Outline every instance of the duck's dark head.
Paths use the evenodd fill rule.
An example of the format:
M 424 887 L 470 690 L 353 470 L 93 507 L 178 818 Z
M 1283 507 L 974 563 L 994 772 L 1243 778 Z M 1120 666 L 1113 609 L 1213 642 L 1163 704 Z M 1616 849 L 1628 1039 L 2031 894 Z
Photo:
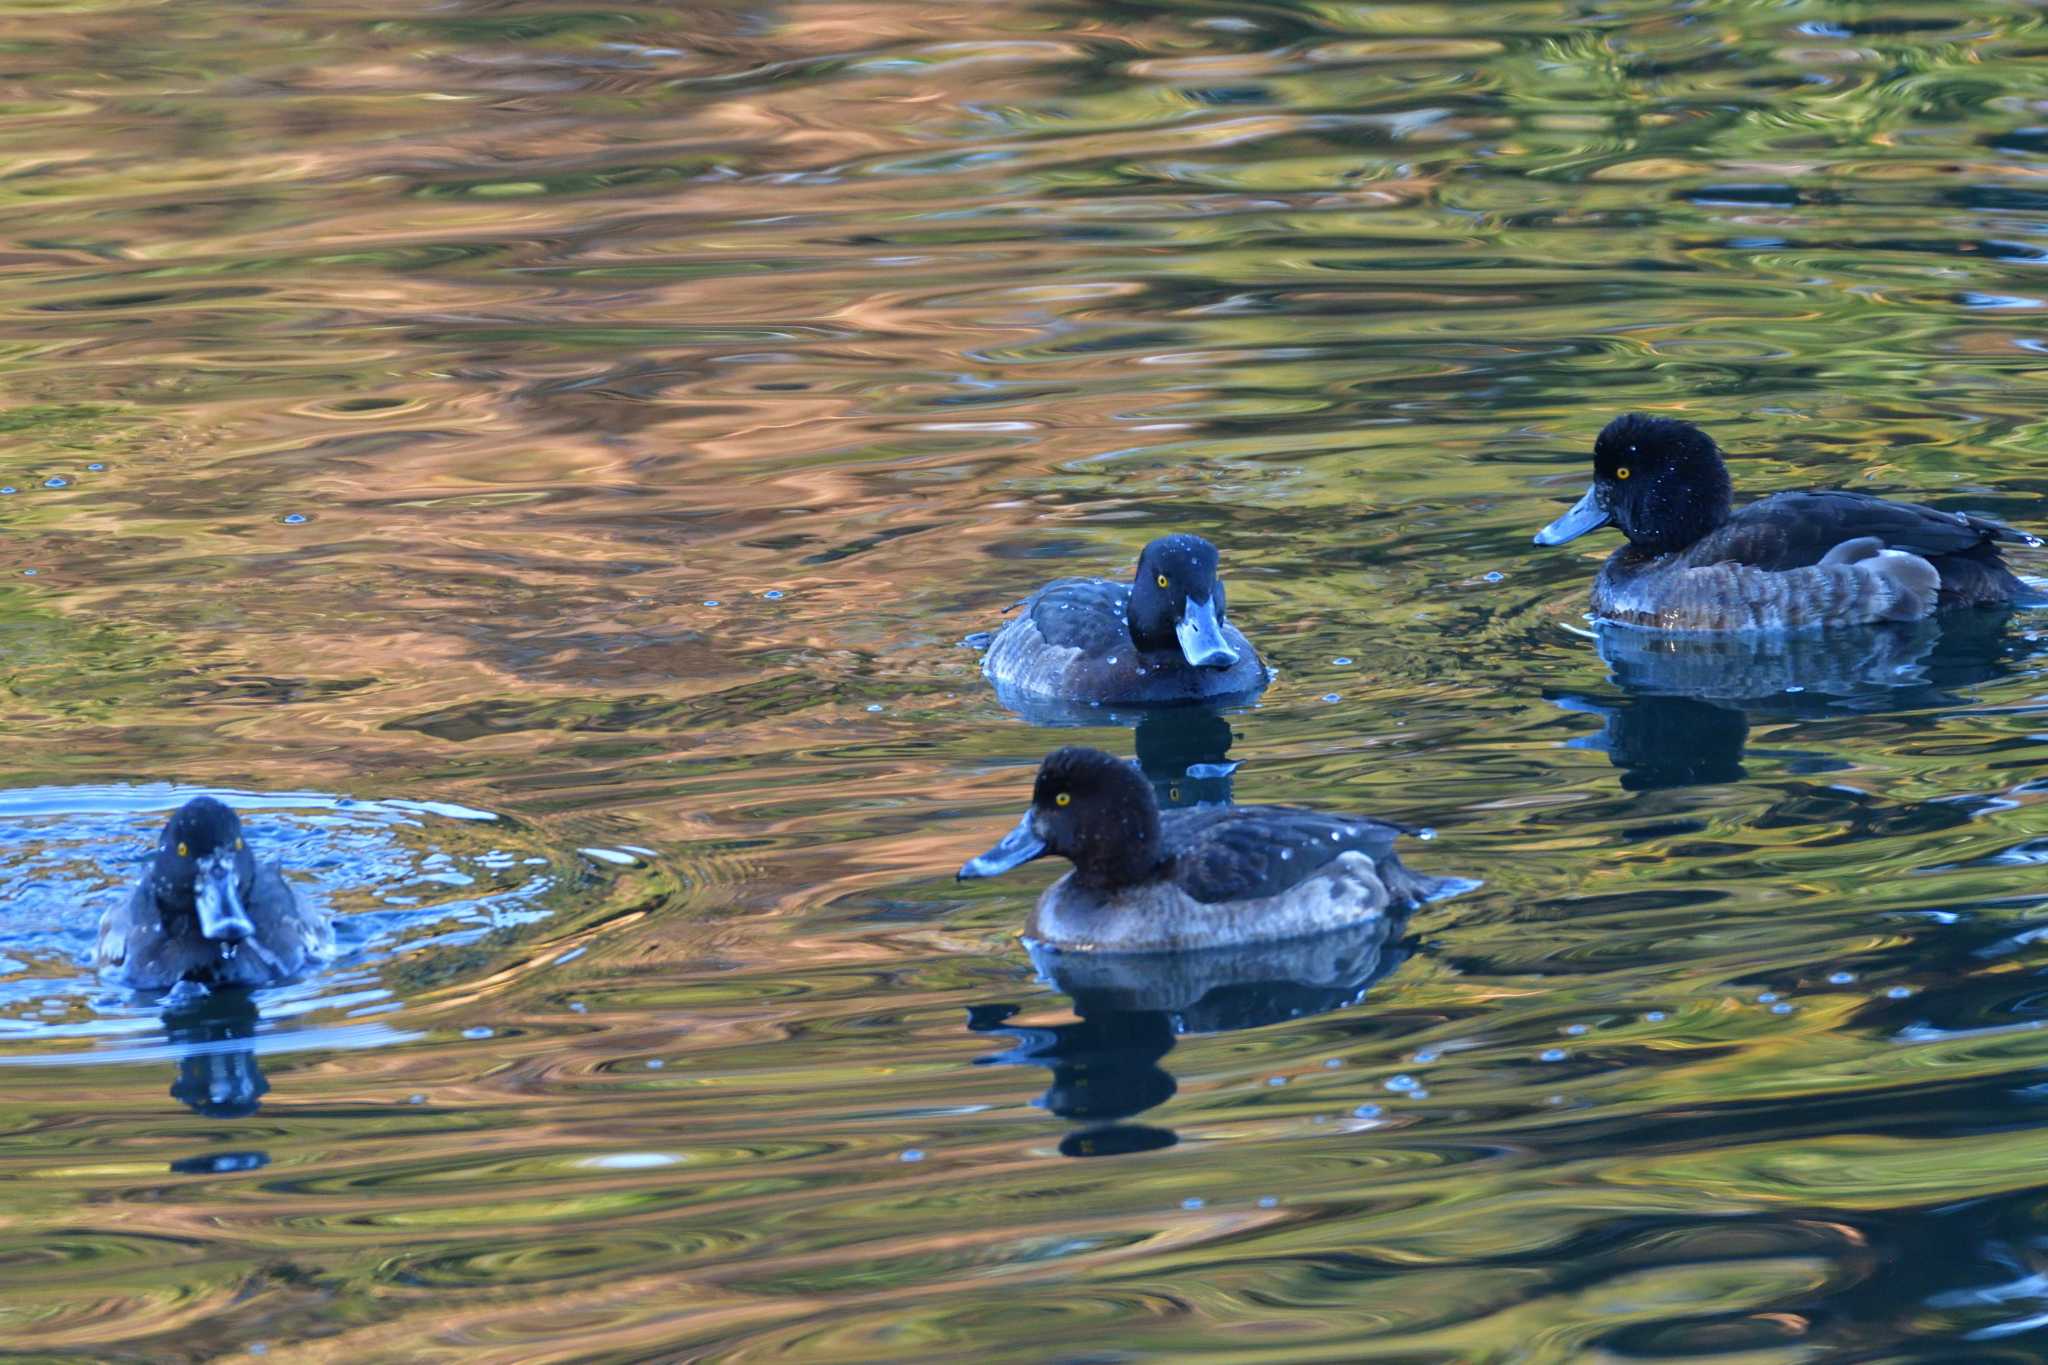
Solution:
M 1179 650 L 1190 666 L 1205 668 L 1227 668 L 1237 663 L 1241 652 L 1225 640 L 1222 630 L 1225 619 L 1225 593 L 1217 574 L 1218 552 L 1210 542 L 1192 534 L 1174 534 L 1151 541 L 1141 554 L 1127 609 L 1128 624 L 1134 643 L 1145 650 Z
M 1150 785 L 1136 767 L 1101 751 L 1082 747 L 1065 747 L 1046 757 L 1038 772 L 1031 805 L 1015 828 L 994 847 L 965 864 L 958 874 L 961 879 L 995 876 L 1048 853 L 1069 859 L 1075 866 L 1075 881 L 1092 889 L 1109 890 L 1140 884 L 1158 874 L 1162 861 L 1160 812 Z
M 1658 555 L 1684 549 L 1723 524 L 1730 514 L 1732 491 L 1722 454 L 1712 439 L 1697 427 L 1680 419 L 1628 414 L 1611 421 L 1595 440 L 1593 484 L 1572 508 L 1535 535 L 1535 544 L 1560 545 L 1603 526 L 1616 525 L 1636 548 Z
M 152 891 L 167 920 L 191 916 L 199 936 L 226 945 L 236 945 L 256 933 L 247 908 L 255 880 L 255 864 L 237 814 L 213 797 L 196 797 L 173 814 L 163 833 L 148 875 Z

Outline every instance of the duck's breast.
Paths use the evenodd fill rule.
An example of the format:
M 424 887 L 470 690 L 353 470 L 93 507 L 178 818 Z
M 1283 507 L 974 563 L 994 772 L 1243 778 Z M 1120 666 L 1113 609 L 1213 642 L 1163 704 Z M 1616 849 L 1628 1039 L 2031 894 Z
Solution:
M 1221 703 L 1233 698 L 1250 698 L 1264 687 L 1271 676 L 1254 646 L 1236 626 L 1225 621 L 1220 629 L 1223 639 L 1238 653 L 1238 662 L 1226 668 L 1197 668 L 1187 664 L 1184 656 L 1174 652 L 1164 656 L 1163 665 L 1151 674 L 1152 700 L 1165 702 L 1190 701 Z
M 301 898 L 283 875 L 278 864 L 260 864 L 247 909 L 258 934 L 236 954 L 237 976 L 244 985 L 274 984 L 294 978 L 331 957 L 335 948 L 331 920 L 320 908 Z

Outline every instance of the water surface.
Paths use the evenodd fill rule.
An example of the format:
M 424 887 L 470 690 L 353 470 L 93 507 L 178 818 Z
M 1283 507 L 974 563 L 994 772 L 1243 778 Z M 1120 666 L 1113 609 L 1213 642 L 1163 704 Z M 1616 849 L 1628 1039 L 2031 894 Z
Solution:
M 1527 538 L 1579 491 L 1597 427 L 1629 407 L 1691 415 L 1728 447 L 1743 492 L 1835 483 L 2048 523 L 2048 116 L 2037 79 L 2048 36 L 2031 6 L 965 3 L 154 5 L 113 1 L 0 7 L 7 119 L 0 123 L 0 766 L 0 1169 L 0 1340 L 49 1357 L 956 1359 L 2038 1359 L 2048 1328 L 2043 648 L 2035 615 L 1846 643 L 1822 657 L 1671 656 L 1595 635 L 1581 613 L 1604 540 L 1540 551 Z M 1247 966 L 1207 999 L 1069 994 L 1013 938 L 1046 868 L 962 888 L 950 873 L 1016 817 L 1043 751 L 1070 738 L 1182 762 L 1195 798 L 1323 804 L 1435 827 L 1417 869 L 1482 879 L 1291 994 Z M 995 704 L 962 640 L 1054 573 L 1118 573 L 1162 529 L 1200 530 L 1222 545 L 1232 607 L 1279 677 L 1218 736 L 1028 725 Z M 345 912 L 345 962 L 249 1011 L 133 1002 L 87 980 L 78 955 L 176 789 L 243 793 L 253 835 Z

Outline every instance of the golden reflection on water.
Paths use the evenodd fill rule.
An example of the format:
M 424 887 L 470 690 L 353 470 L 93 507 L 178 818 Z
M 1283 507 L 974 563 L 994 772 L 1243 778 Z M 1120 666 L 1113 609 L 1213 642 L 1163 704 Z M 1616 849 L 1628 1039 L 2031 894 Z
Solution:
M 4 1031 L 0 1336 L 12 1349 L 109 1357 L 568 1359 L 582 1355 L 938 1359 L 1078 1354 L 1516 1357 L 2024 1353 L 2039 1249 L 2037 648 L 2030 617 L 1844 696 L 1668 688 L 1617 672 L 1577 627 L 1595 558 L 1526 544 L 1578 485 L 1592 431 L 1627 406 L 1693 414 L 1728 446 L 1744 491 L 1842 482 L 1990 510 L 2041 528 L 2042 190 L 2032 11 L 1740 4 L 1691 8 L 831 4 L 143 6 L 114 1 L 0 13 L 9 62 L 0 145 L 0 524 L 1 751 L 16 788 L 159 781 L 451 802 L 504 817 L 470 835 L 425 822 L 387 860 L 514 846 L 547 866 L 546 918 L 414 928 L 210 1051 L 166 1041 L 146 1010 L 97 999 L 49 939 L 67 924 L 60 885 L 113 886 L 128 867 L 71 826 L 6 825 L 50 856 L 11 884 L 0 982 L 30 1024 Z M 1055 572 L 1115 572 L 1163 526 L 1217 539 L 1235 612 L 1280 671 L 1261 707 L 1232 716 L 1236 797 L 1368 810 L 1440 829 L 1415 862 L 1486 885 L 1416 916 L 1401 963 L 1350 1007 L 1081 1060 L 1114 1085 L 1174 1085 L 1132 1120 L 1178 1139 L 1157 1151 L 1074 1160 L 1039 1066 L 978 1064 L 1075 1018 L 1012 940 L 1038 874 L 962 891 L 949 874 L 1021 804 L 1036 756 L 1071 736 L 1130 751 L 1127 727 L 1033 731 L 995 706 L 962 639 Z M 255 1062 L 268 1087 L 255 1114 L 202 1113 L 170 1091 Z M 357 852 L 318 871 L 347 893 Z

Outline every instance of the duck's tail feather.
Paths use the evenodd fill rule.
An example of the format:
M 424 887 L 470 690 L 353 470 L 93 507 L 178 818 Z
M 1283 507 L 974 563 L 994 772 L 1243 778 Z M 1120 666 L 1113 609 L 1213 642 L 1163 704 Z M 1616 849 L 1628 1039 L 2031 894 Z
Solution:
M 1965 513 L 1971 525 L 1992 541 L 2038 548 L 2044 545 L 2042 538 L 1984 514 Z
M 1881 538 L 1866 535 L 1837 544 L 1819 561 L 1821 569 L 1848 568 L 1872 580 L 1877 592 L 1875 619 L 1903 621 L 1920 620 L 1933 613 L 1940 599 L 1941 575 L 1934 565 L 1917 554 L 1886 548 Z
M 1380 875 L 1389 893 L 1390 902 L 1396 905 L 1420 905 L 1471 891 L 1483 885 L 1481 880 L 1457 877 L 1438 877 L 1416 872 L 1392 857 L 1381 861 L 1379 868 Z
M 1939 603 L 1941 576 L 1936 567 L 1920 556 L 1903 551 L 1883 550 L 1871 558 L 1865 568 L 1885 580 L 1895 593 L 1892 607 L 1885 615 L 1887 619 L 1903 621 L 1920 620 L 1934 613 Z

